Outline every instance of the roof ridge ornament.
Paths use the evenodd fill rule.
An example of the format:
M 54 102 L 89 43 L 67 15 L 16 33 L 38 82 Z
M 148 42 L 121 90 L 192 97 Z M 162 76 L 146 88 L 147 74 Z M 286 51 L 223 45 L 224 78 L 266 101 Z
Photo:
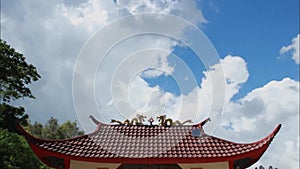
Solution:
M 166 127 L 175 126 L 182 126 L 187 123 L 193 123 L 192 120 L 185 120 L 184 122 L 180 122 L 179 120 L 174 121 L 173 119 L 165 117 L 167 116 L 165 115 L 164 115 L 157 116 L 157 117 L 159 124 L 157 125 Z M 137 114 L 136 117 L 130 120 L 131 119 L 125 119 L 123 122 L 112 118 L 110 123 L 117 123 L 119 125 L 129 125 L 127 126 L 135 125 L 140 126 L 145 124 L 143 123 L 147 117 L 143 115 Z M 153 126 L 154 119 L 151 117 L 148 121 L 150 124 L 150 126 Z M 94 122 L 93 117 L 91 117 L 91 118 Z
M 161 116 L 157 116 L 158 121 L 160 122 L 159 125 L 162 126 L 182 126 L 187 123 L 194 123 L 190 120 L 187 120 L 183 122 L 178 121 L 180 120 L 172 121 L 174 120 L 170 118 L 166 118 L 166 115 L 159 115 Z
M 204 131 L 203 127 L 208 121 L 212 121 L 211 120 L 209 117 L 207 118 L 200 123 L 194 126 L 197 128 L 193 128 L 191 134 L 193 135 L 191 136 L 197 137 L 201 137 L 206 135 L 205 131 Z
M 137 114 L 136 117 L 131 120 L 127 119 L 123 122 L 119 121 L 120 120 L 111 119 L 111 123 L 118 123 L 120 125 L 143 125 L 143 123 L 145 120 L 143 119 L 147 118 L 147 117 L 143 115 Z
M 208 118 L 202 121 L 198 126 L 199 126 L 203 127 L 208 121 L 212 121 L 211 120 L 209 116 Z
M 97 125 L 98 125 L 102 122 L 100 122 L 91 115 L 89 115 L 89 118 Z
M 152 118 L 148 119 L 148 121 L 150 124 L 150 126 L 153 126 L 154 119 L 151 117 Z
M 182 126 L 187 123 L 193 123 L 192 120 L 186 120 L 182 122 L 181 122 L 178 120 L 174 121 L 173 119 L 169 118 L 168 119 L 166 115 L 161 115 L 157 117 L 159 124 L 157 125 L 166 127 L 175 126 Z M 128 126 L 135 125 L 139 125 L 137 126 L 146 125 L 143 123 L 145 120 L 145 118 L 148 118 L 145 115 L 137 114 L 135 118 L 131 119 L 132 120 L 128 119 L 124 120 L 123 122 L 112 118 L 110 123 L 116 123 L 119 125 L 130 125 Z M 211 121 L 211 120 L 208 116 L 208 118 L 199 123 L 193 126 L 201 128 L 209 121 Z M 92 115 L 89 115 L 89 118 L 97 125 L 102 124 L 104 124 L 99 121 Z M 148 121 L 150 124 L 150 126 L 153 126 L 154 119 L 152 117 L 148 119 Z

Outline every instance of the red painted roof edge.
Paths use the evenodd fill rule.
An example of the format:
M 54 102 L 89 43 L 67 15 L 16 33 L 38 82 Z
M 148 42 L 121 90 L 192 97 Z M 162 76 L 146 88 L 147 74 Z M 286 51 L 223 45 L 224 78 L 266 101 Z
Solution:
M 267 140 L 269 138 L 274 138 L 277 134 L 281 128 L 282 124 L 278 124 L 274 130 L 268 135 L 264 138 L 261 140 Z M 258 143 L 261 141 L 256 141 L 258 142 L 254 142 L 254 143 Z
M 225 142 L 237 144 L 241 144 L 243 145 L 247 144 L 248 145 L 252 144 L 256 144 L 266 141 L 264 140 L 268 140 L 270 138 L 272 139 L 269 141 L 273 141 L 272 140 L 276 135 L 279 131 L 282 125 L 283 124 L 278 124 L 274 130 L 269 134 L 263 138 L 259 140 L 254 142 L 246 143 L 241 142 L 241 143 L 234 142 L 220 138 L 213 136 L 208 135 L 208 136 L 213 137 L 217 139 L 221 140 Z
M 205 125 L 209 120 L 210 122 L 210 118 L 209 117 L 204 120 L 198 123 L 193 125 L 193 126 L 198 127 L 203 127 L 203 125 Z
M 183 163 L 202 163 L 223 162 L 233 162 L 236 160 L 247 157 L 251 157 L 254 158 L 253 163 L 252 161 L 251 165 L 255 163 L 261 157 L 268 147 L 268 143 L 259 148 L 247 153 L 237 155 L 225 157 L 218 157 L 196 158 L 191 158 L 183 157 L 171 158 L 167 157 L 161 158 L 156 157 L 138 158 L 123 157 L 107 158 L 103 158 L 81 157 L 72 156 L 64 154 L 63 154 L 56 152 L 54 152 L 38 147 L 32 143 L 29 143 L 31 147 L 40 160 L 43 160 L 43 157 L 52 156 L 53 156 L 64 159 L 65 160 L 71 160 L 82 161 L 104 163 L 117 163 L 138 164 L 142 163 L 151 164 L 162 164 Z
M 27 138 L 30 139 L 39 139 L 37 138 L 36 138 L 27 132 L 20 124 L 16 123 L 16 127 L 19 132 L 23 135 L 24 135 L 27 140 Z

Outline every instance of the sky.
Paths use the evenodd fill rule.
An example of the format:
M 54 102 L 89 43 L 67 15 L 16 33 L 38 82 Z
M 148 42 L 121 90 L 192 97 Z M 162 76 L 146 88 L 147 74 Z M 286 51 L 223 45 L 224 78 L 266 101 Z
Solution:
M 260 160 L 253 166 L 270 165 L 280 168 L 298 169 L 299 163 L 299 1 L 295 0 L 261 1 L 257 0 L 249 1 L 232 0 L 228 1 L 212 0 L 202 1 L 158 0 L 143 0 L 139 1 L 129 0 L 102 1 L 92 0 L 74 0 L 33 1 L 1 0 L 1 38 L 17 50 L 26 56 L 26 61 L 36 66 L 42 78 L 29 86 L 36 97 L 35 100 L 25 99 L 16 103 L 24 106 L 32 122 L 37 121 L 44 123 L 51 117 L 58 118 L 61 123 L 67 120 L 76 120 L 80 122 L 80 127 L 88 133 L 96 129 L 88 117 L 91 114 L 104 123 L 109 123 L 112 118 L 123 120 L 134 117 L 138 111 L 150 118 L 162 114 L 181 121 L 189 119 L 196 123 L 207 117 L 213 119 L 205 127 L 206 132 L 218 137 L 237 142 L 253 142 L 261 139 L 272 131 L 279 124 L 283 124 L 282 128 Z

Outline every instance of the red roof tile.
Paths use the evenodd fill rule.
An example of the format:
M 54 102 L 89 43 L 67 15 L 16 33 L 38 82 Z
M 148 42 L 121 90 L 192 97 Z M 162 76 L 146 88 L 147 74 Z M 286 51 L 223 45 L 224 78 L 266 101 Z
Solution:
M 211 158 L 219 158 L 230 157 L 245 154 L 258 149 L 265 145 L 270 143 L 280 127 L 279 125 L 273 133 L 260 141 L 248 144 L 241 144 L 228 141 L 222 139 L 207 135 L 200 137 L 195 137 L 191 135 L 191 130 L 196 127 L 191 125 L 183 126 L 168 127 L 158 126 L 134 126 L 112 125 L 99 124 L 97 130 L 93 133 L 75 138 L 71 139 L 54 141 L 37 139 L 25 134 L 27 140 L 38 148 L 54 153 L 58 153 L 72 157 L 91 158 L 200 158 L 204 159 Z

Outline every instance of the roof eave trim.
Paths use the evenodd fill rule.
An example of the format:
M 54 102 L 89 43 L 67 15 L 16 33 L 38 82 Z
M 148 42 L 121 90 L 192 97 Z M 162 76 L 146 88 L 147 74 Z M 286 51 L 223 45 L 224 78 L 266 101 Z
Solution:
M 282 124 L 278 124 L 274 130 L 268 135 L 264 138 L 258 141 L 252 143 L 259 143 L 269 139 L 271 140 L 269 142 L 273 141 L 272 140 L 277 134 L 281 128 Z

